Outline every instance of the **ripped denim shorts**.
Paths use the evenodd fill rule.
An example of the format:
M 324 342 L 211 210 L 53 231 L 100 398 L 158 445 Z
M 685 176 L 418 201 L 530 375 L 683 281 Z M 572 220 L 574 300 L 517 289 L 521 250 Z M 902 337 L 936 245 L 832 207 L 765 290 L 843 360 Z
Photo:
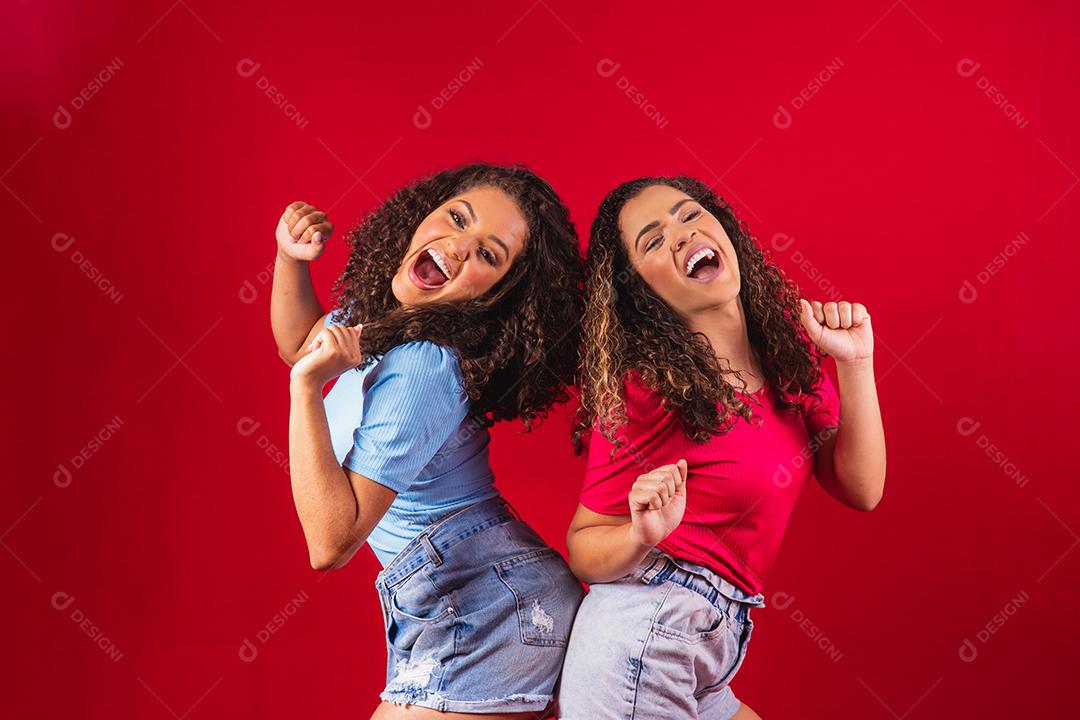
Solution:
M 416 705 L 443 711 L 470 713 L 544 712 L 553 700 L 574 618 L 584 591 L 562 557 L 516 516 L 506 500 L 496 497 L 457 511 L 433 524 L 408 544 L 379 574 L 375 582 L 381 602 L 387 642 L 387 684 L 380 699 L 397 704 Z

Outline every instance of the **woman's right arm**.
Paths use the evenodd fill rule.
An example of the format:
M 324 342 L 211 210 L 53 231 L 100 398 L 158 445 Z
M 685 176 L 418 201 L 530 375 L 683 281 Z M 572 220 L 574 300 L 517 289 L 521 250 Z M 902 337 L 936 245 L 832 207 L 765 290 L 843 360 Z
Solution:
M 271 299 L 271 326 L 280 357 L 291 366 L 307 353 L 308 346 L 324 325 L 326 314 L 318 300 L 310 276 L 309 263 L 321 255 L 334 228 L 325 215 L 310 204 L 299 201 L 289 205 L 281 217 L 276 230 L 277 249 Z
M 604 515 L 579 505 L 567 534 L 570 568 L 579 579 L 588 584 L 614 581 L 630 573 L 650 550 L 670 534 L 681 522 L 686 507 L 686 461 L 682 458 L 675 464 L 662 466 L 637 478 L 628 496 L 629 515 Z
M 629 574 L 651 549 L 633 538 L 631 515 L 615 516 L 596 513 L 579 504 L 567 535 L 570 568 L 576 577 L 588 584 L 611 581 Z

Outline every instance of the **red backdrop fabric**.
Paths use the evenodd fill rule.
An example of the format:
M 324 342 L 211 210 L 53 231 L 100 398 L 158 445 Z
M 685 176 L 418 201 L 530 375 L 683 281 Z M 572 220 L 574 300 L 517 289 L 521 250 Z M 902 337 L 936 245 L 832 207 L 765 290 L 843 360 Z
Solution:
M 1076 715 L 1080 701 L 1069 689 L 1077 639 L 1080 509 L 1070 381 L 1079 361 L 1075 292 L 1080 173 L 1077 5 L 1066 2 L 847 2 L 819 8 L 800 3 L 596 4 L 546 0 L 477 5 L 156 1 L 23 3 L 6 9 L 0 178 L 8 261 L 1 263 L 9 316 L 4 433 L 10 466 L 0 508 L 0 569 L 5 587 L 3 705 L 7 717 L 259 718 L 368 716 L 383 684 L 385 656 L 373 579 L 379 566 L 366 548 L 343 570 L 320 574 L 310 568 L 287 476 L 288 370 L 276 355 L 268 315 L 276 220 L 287 203 L 301 198 L 329 210 L 339 232 L 312 272 L 323 300 L 345 260 L 343 230 L 403 182 L 430 170 L 474 159 L 528 163 L 560 190 L 584 236 L 601 197 L 618 182 L 645 174 L 697 174 L 734 203 L 758 240 L 814 299 L 862 301 L 874 316 L 878 386 L 888 441 L 888 476 L 883 503 L 871 514 L 848 510 L 813 485 L 800 499 L 770 578 L 749 655 L 733 686 L 764 718 L 996 718 Z M 532 435 L 508 424 L 495 429 L 492 455 L 500 489 L 560 551 L 584 467 L 571 453 L 564 410 Z

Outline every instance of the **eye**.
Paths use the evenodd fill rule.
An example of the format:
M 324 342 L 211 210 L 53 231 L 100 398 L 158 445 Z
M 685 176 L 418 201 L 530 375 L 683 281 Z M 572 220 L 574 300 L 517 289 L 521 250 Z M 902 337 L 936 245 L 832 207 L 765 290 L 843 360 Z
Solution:
M 695 219 L 701 215 L 701 210 L 693 210 L 684 217 L 683 222 L 687 222 L 691 221 Z
M 658 235 L 648 242 L 645 247 L 645 252 L 649 252 L 657 247 L 659 247 L 663 240 L 663 235 Z
M 497 259 L 493 252 L 484 246 L 480 246 L 479 253 L 484 259 L 487 262 L 493 267 L 495 267 L 497 263 Z
M 463 230 L 465 226 L 464 221 L 464 217 L 454 209 L 449 209 L 449 213 L 455 225 L 456 225 Z

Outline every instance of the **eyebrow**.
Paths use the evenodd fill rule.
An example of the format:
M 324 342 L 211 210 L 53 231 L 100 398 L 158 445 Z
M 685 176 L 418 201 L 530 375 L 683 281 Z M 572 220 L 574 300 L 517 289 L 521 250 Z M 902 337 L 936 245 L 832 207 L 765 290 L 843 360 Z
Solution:
M 495 235 L 492 234 L 488 237 L 502 248 L 504 255 L 504 259 L 509 259 L 509 249 L 505 242 Z M 477 220 L 476 215 L 472 206 L 466 199 L 459 200 L 466 206 L 473 222 Z
M 653 221 L 642 228 L 635 239 L 635 249 L 643 235 L 659 226 L 659 221 Z M 682 205 L 688 202 L 694 202 L 693 198 L 688 197 L 680 200 L 669 209 L 669 214 L 674 215 Z
M 500 238 L 493 234 L 488 237 L 499 245 L 502 249 L 505 256 L 504 260 L 509 258 L 509 251 L 507 246 Z
M 475 213 L 471 204 L 466 200 L 462 199 L 461 201 L 467 208 L 473 222 L 475 223 L 477 219 Z

